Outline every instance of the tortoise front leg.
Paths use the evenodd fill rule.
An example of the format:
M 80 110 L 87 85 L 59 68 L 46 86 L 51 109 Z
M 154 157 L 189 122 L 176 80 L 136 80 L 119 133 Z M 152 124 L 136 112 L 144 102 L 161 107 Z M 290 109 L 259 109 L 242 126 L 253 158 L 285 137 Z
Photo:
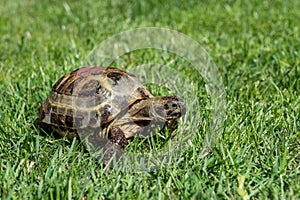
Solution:
M 109 138 L 108 142 L 106 144 L 103 149 L 104 150 L 103 163 L 111 168 L 113 168 L 115 163 L 117 163 L 119 160 L 121 156 L 124 151 L 127 144 L 127 140 L 123 131 L 118 127 L 113 126 L 110 131 Z

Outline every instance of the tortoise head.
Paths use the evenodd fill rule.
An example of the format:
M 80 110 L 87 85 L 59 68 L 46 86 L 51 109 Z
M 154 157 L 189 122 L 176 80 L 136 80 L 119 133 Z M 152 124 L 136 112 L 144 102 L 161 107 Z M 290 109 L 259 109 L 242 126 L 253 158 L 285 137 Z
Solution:
M 185 104 L 183 100 L 178 97 L 174 96 L 166 96 L 162 97 L 156 97 L 143 99 L 141 100 L 130 108 L 131 117 L 132 116 L 134 116 L 137 120 L 138 118 L 158 121 L 164 122 L 168 121 L 172 121 L 180 117 L 185 114 L 186 110 Z
M 160 121 L 171 121 L 176 119 L 180 117 L 185 114 L 186 111 L 185 104 L 182 99 L 179 98 L 175 96 L 169 96 L 167 97 L 160 97 L 152 98 L 152 102 L 149 110 L 150 116 L 152 119 Z

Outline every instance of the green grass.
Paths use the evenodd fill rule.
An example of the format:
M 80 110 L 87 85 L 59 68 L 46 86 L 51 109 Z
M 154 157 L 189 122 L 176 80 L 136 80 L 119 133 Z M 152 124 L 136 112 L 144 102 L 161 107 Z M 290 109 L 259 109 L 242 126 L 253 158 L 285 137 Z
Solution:
M 113 199 L 117 198 L 128 199 L 187 199 L 192 198 L 245 199 L 249 198 L 300 199 L 300 24 L 299 1 L 229 1 L 175 1 L 167 0 L 164 4 L 159 1 L 148 2 L 128 1 L 124 4 L 120 1 L 62 1 L 24 1 L 20 0 L 10 1 L 0 1 L 0 178 L 0 195 L 5 199 L 64 199 L 68 198 L 79 199 Z M 80 67 L 90 51 L 108 37 L 123 31 L 146 26 L 168 27 L 188 35 L 204 47 L 219 68 L 227 92 L 227 118 L 224 131 L 208 156 L 200 159 L 201 139 L 206 130 L 204 122 L 209 121 L 209 109 L 203 82 L 199 82 L 197 93 L 201 116 L 197 116 L 201 121 L 192 146 L 183 152 L 182 159 L 167 167 L 148 173 L 126 173 L 114 170 L 107 174 L 102 167 L 84 148 L 78 140 L 70 141 L 64 138 L 58 139 L 49 135 L 41 136 L 38 131 L 31 127 L 36 117 L 36 109 L 49 93 L 53 84 L 65 73 Z M 171 66 L 181 67 L 183 75 L 189 77 L 190 82 L 198 80 L 192 71 L 181 66 L 187 63 L 178 57 L 155 51 L 146 51 L 142 50 L 121 58 L 116 64 L 130 68 L 138 64 L 161 63 Z

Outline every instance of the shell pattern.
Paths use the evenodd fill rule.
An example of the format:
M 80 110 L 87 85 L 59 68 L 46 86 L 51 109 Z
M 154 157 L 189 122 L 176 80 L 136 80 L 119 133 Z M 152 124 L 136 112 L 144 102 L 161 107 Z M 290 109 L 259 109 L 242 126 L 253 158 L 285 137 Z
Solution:
M 115 68 L 93 67 L 87 67 L 85 68 L 81 68 L 71 73 L 64 76 L 53 86 L 52 91 L 39 110 L 39 123 L 45 126 L 50 126 L 58 133 L 63 136 L 66 134 L 71 138 L 77 135 L 78 130 L 83 130 L 89 128 L 99 128 L 99 124 L 103 134 L 107 134 L 107 129 L 106 124 L 116 118 L 118 114 L 123 113 L 132 104 L 139 99 L 152 98 L 153 96 L 147 89 L 135 76 Z

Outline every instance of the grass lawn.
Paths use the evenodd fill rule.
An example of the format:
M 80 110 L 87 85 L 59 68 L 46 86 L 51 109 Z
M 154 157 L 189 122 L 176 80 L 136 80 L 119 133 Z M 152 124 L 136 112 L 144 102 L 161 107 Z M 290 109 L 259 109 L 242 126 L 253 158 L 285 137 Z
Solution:
M 300 2 L 291 0 L 238 1 L 179 1 L 125 1 L 68 0 L 62 1 L 30 0 L 1 0 L 0 5 L 0 171 L 0 196 L 5 199 L 156 199 L 249 199 L 300 199 L 300 6 Z M 64 74 L 80 67 L 92 49 L 102 41 L 115 34 L 135 28 L 154 27 L 164 27 L 179 31 L 197 41 L 209 54 L 218 68 L 222 77 L 227 99 L 226 118 L 224 129 L 214 147 L 204 159 L 199 157 L 210 113 L 208 96 L 205 91 L 204 82 L 197 77 L 192 70 L 188 70 L 189 63 L 178 56 L 154 50 L 140 50 L 124 56 L 114 63 L 115 67 L 129 68 L 136 65 L 154 63 L 160 63 L 181 69 L 182 76 L 188 77 L 191 83 L 197 83 L 195 93 L 200 110 L 196 112 L 195 119 L 199 119 L 192 145 L 183 152 L 180 160 L 169 166 L 146 173 L 127 173 L 115 170 L 107 173 L 78 140 L 71 141 L 65 138 L 56 138 L 50 135 L 43 136 L 31 126 L 36 117 L 37 108 L 50 92 L 53 84 Z M 195 108 L 187 105 L 191 113 Z M 188 126 L 181 124 L 180 129 Z

